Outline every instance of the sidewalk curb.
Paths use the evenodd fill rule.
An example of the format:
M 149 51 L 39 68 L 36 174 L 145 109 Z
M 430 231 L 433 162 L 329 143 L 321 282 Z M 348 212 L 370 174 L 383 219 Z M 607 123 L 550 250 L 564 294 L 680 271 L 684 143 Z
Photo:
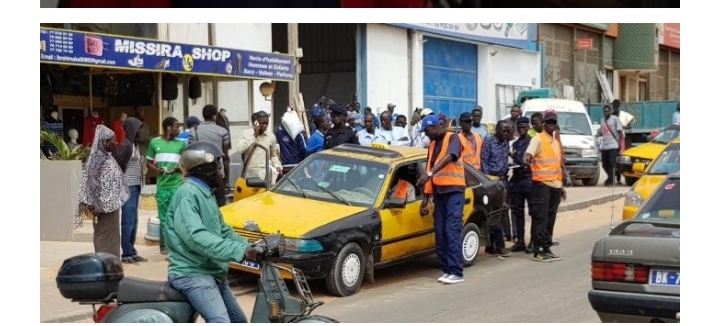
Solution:
M 599 205 L 619 199 L 624 197 L 627 191 L 623 191 L 618 193 L 588 200 L 559 207 L 557 212 L 564 212 L 584 209 L 592 206 Z
M 75 323 L 84 320 L 93 318 L 93 312 L 87 312 L 89 313 L 84 313 L 72 315 L 64 317 L 56 318 L 40 321 L 40 323 Z M 237 297 L 256 291 L 256 288 L 244 288 L 233 292 L 236 298 Z M 234 282 L 231 282 L 231 285 L 233 285 Z

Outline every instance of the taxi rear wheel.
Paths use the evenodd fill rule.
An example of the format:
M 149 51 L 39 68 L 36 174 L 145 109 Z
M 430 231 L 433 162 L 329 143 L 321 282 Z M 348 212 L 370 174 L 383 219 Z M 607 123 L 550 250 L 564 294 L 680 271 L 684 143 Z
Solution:
M 475 223 L 469 223 L 463 228 L 462 239 L 462 253 L 464 266 L 468 267 L 473 265 L 478 255 L 481 241 L 480 230 Z
M 329 292 L 333 295 L 343 297 L 355 294 L 361 287 L 365 271 L 365 256 L 360 246 L 355 243 L 348 243 L 338 253 L 325 280 L 326 286 Z

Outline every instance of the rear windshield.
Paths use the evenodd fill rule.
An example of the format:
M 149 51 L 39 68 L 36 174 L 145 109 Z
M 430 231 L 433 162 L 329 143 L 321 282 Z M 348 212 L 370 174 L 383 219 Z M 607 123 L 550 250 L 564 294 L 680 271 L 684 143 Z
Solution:
M 653 175 L 663 175 L 672 173 L 676 172 L 680 170 L 680 145 L 678 144 L 676 145 L 671 145 L 661 153 L 661 155 L 656 159 L 655 159 L 647 173 Z
M 680 218 L 680 178 L 672 178 L 664 182 L 656 191 L 645 205 L 641 209 L 636 216 L 636 219 L 655 219 L 674 220 L 679 222 Z

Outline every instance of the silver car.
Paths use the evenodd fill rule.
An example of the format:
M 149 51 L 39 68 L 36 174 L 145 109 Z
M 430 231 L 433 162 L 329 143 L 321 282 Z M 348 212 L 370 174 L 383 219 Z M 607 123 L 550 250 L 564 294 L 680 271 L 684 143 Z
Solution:
M 625 323 L 644 322 L 679 322 L 680 300 L 680 173 L 676 172 L 667 176 L 663 182 L 640 209 L 633 218 L 616 226 L 607 237 L 596 242 L 592 254 L 592 290 L 587 294 L 591 305 L 603 322 L 618 322 Z

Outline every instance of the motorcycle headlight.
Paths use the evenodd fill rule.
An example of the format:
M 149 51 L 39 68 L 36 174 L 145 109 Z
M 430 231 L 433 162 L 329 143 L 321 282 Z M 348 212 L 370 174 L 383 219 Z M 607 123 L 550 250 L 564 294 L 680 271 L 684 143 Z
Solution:
M 626 193 L 625 200 L 625 206 L 632 206 L 639 207 L 641 206 L 643 202 L 643 198 L 637 193 L 633 191 L 629 191 Z
M 598 152 L 596 148 L 591 148 L 589 149 L 582 149 L 581 152 L 581 156 L 584 157 L 596 157 L 598 156 Z
M 627 156 L 619 156 L 617 159 L 617 163 L 629 164 L 633 164 L 632 163 L 631 157 Z
M 317 240 L 296 239 L 290 238 L 286 238 L 286 250 L 295 252 L 300 253 L 313 253 L 322 252 L 324 249 L 323 245 Z

